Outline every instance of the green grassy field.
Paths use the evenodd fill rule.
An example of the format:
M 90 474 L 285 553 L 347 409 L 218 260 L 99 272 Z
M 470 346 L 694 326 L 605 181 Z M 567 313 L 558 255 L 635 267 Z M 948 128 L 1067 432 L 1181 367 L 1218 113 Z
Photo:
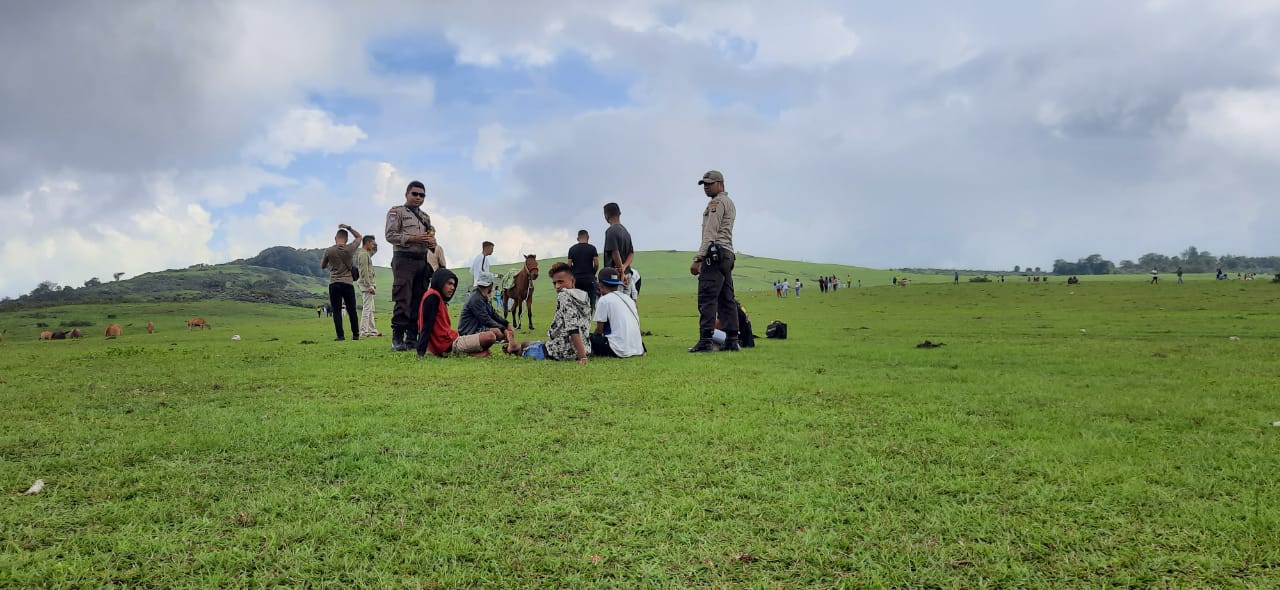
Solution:
M 694 302 L 675 271 L 654 270 L 654 287 L 640 305 L 650 356 L 629 360 L 594 360 L 586 367 L 504 357 L 418 360 L 389 352 L 387 338 L 332 343 L 332 323 L 304 309 L 233 302 L 66 307 L 0 314 L 0 399 L 7 415 L 0 433 L 0 587 L 501 587 L 1016 588 L 1277 587 L 1280 581 L 1280 398 L 1276 398 L 1280 284 L 1194 279 L 1184 285 L 1086 280 L 1086 284 L 932 284 L 854 289 L 781 300 L 759 289 L 740 295 L 760 333 L 771 318 L 789 322 L 791 337 L 736 354 L 688 355 L 696 334 Z M 34 322 L 95 321 L 85 341 L 37 342 Z M 211 320 L 214 331 L 186 332 L 182 320 L 196 314 Z M 104 341 L 100 330 L 111 320 L 127 325 L 123 338 Z M 743 263 L 740 273 L 765 280 L 773 265 Z M 535 318 L 545 329 L 551 303 L 540 300 Z M 39 495 L 21 495 L 39 477 L 48 485 Z M 942 348 L 916 349 L 924 339 L 946 343 Z

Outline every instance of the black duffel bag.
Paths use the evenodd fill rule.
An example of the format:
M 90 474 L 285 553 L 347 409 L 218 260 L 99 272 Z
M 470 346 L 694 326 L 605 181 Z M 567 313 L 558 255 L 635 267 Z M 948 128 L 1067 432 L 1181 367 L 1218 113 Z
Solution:
M 766 327 L 766 338 L 773 339 L 787 339 L 787 324 L 780 321 L 774 320 Z

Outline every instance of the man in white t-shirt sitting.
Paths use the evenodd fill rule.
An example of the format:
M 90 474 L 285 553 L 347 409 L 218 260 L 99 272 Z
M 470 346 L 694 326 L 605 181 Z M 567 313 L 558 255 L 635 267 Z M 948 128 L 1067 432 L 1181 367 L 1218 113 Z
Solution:
M 646 351 L 642 341 L 637 308 L 635 302 L 631 297 L 622 295 L 623 281 L 618 271 L 610 266 L 599 271 L 597 286 L 600 294 L 594 316 L 595 328 L 590 337 L 593 355 L 599 357 L 610 357 L 625 358 L 644 355 Z

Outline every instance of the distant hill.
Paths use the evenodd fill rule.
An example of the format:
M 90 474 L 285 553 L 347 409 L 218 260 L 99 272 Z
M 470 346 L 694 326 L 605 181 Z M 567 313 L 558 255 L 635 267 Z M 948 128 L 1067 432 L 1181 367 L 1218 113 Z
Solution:
M 329 275 L 328 271 L 320 268 L 320 263 L 323 256 L 324 249 L 301 249 L 284 246 L 278 246 L 265 249 L 252 258 L 234 261 L 230 264 L 238 263 L 276 269 L 291 273 L 327 279 Z
M 786 260 L 754 256 L 743 253 L 738 256 L 734 272 L 735 288 L 744 291 L 750 289 L 770 289 L 775 280 L 787 279 L 793 282 L 797 277 L 816 291 L 818 277 L 836 275 L 842 282 L 851 278 L 855 286 L 860 279 L 865 286 L 890 285 L 894 276 L 908 276 L 918 282 L 940 282 L 952 280 L 950 272 L 945 275 L 918 271 L 908 273 L 900 271 L 872 269 L 857 266 Z M 634 266 L 642 275 L 641 292 L 654 294 L 691 293 L 696 292 L 697 280 L 689 271 L 694 253 L 690 251 L 667 250 L 636 252 Z M 551 282 L 544 277 L 552 265 L 564 258 L 539 261 L 541 273 L 535 296 L 549 295 Z M 519 264 L 494 266 L 496 272 L 509 272 L 519 269 Z M 464 284 L 470 285 L 470 274 L 467 269 L 455 270 Z M 962 280 L 975 273 L 962 273 Z
M 273 303 L 309 307 L 327 302 L 327 272 L 318 268 L 323 250 L 281 247 L 269 247 L 253 257 L 216 265 L 203 265 L 146 273 L 129 279 L 82 287 L 54 287 L 0 302 L 0 311 L 76 303 L 176 302 L 218 299 Z M 764 258 L 743 253 L 739 255 L 734 274 L 737 290 L 768 290 L 775 280 L 799 278 L 816 291 L 818 276 L 836 275 L 842 280 L 862 281 L 864 286 L 890 285 L 894 276 L 908 276 L 918 282 L 951 281 L 951 272 L 878 270 L 854 266 Z M 635 265 L 642 275 L 642 294 L 694 293 L 698 280 L 688 272 L 693 252 L 669 250 L 636 252 Z M 536 284 L 535 296 L 540 299 L 552 297 L 553 290 L 547 273 L 553 264 L 564 259 L 540 260 L 541 275 Z M 380 305 L 389 305 L 392 278 L 389 267 L 378 267 L 376 271 Z M 454 268 L 464 289 L 471 284 L 469 269 Z M 519 269 L 519 264 L 495 265 L 495 272 L 508 273 Z M 379 262 L 389 263 L 390 253 L 385 251 L 376 257 Z M 962 272 L 962 280 L 981 272 Z
M 17 298 L 0 302 L 0 311 L 22 308 L 81 303 L 127 303 L 196 301 L 219 299 L 281 304 L 310 307 L 326 301 L 327 272 L 323 279 L 311 272 L 303 274 L 252 263 L 248 261 L 287 266 L 294 265 L 314 255 L 314 267 L 318 269 L 321 250 L 297 250 L 290 248 L 269 248 L 254 258 L 216 265 L 199 264 L 183 269 L 172 269 L 142 274 L 128 279 L 83 287 L 51 286 Z

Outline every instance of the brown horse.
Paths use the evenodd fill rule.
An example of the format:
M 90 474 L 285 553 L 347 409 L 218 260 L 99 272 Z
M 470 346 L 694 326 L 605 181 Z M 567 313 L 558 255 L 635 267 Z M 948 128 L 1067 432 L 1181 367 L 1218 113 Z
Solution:
M 520 329 L 520 316 L 522 307 L 526 310 L 529 330 L 534 330 L 532 315 L 532 300 L 534 292 L 534 280 L 538 278 L 539 269 L 537 264 L 536 255 L 525 255 L 525 265 L 512 276 L 513 286 L 502 291 L 503 315 L 505 320 L 509 312 L 513 312 L 512 329 Z

